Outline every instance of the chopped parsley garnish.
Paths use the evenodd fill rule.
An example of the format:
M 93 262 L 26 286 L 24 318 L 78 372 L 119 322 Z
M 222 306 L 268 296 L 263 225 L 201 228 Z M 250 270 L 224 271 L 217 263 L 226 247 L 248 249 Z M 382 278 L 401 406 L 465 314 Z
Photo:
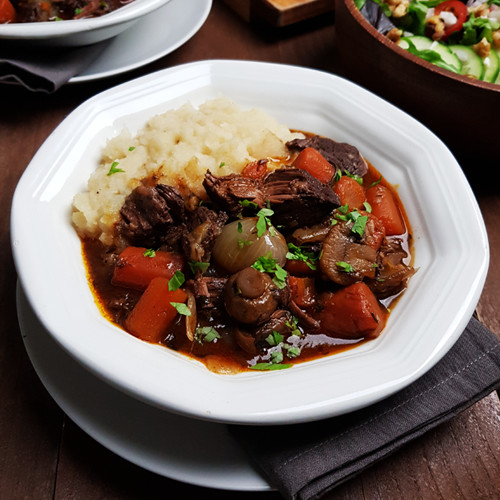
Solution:
M 355 174 L 351 174 L 351 173 L 347 171 L 343 171 L 346 176 L 351 178 L 355 180 L 358 184 L 362 185 L 363 183 L 363 178 L 360 176 Z
M 268 208 L 262 208 L 257 214 L 258 219 L 256 224 L 257 232 L 257 236 L 260 238 L 265 232 L 268 227 L 271 228 L 271 222 L 269 217 L 273 215 L 274 211 Z
M 348 205 L 344 205 L 337 208 L 334 215 L 335 219 L 340 220 L 346 222 L 350 221 L 354 222 L 353 226 L 351 227 L 351 231 L 361 237 L 363 236 L 367 221 L 368 221 L 368 216 L 364 216 L 360 214 L 358 210 L 354 210 L 350 212 Z M 370 214 L 371 211 L 371 206 L 365 201 L 365 207 Z M 333 223 L 334 219 L 332 219 L 332 225 L 336 225 Z
M 302 336 L 302 332 L 299 330 L 298 325 L 298 320 L 295 316 L 293 317 L 292 318 L 292 322 L 286 322 L 286 326 L 291 329 L 291 334 L 295 336 Z
M 254 242 L 252 241 L 240 238 L 238 238 L 237 242 L 238 248 L 242 249 L 243 248 L 246 246 L 249 246 L 253 244 Z
M 79 8 L 77 8 L 74 10 L 74 14 L 77 15 L 82 13 L 83 9 Z
M 370 204 L 369 204 L 366 200 L 363 204 L 364 207 L 366 212 L 370 213 L 372 212 L 372 208 Z
M 120 172 L 124 172 L 124 170 L 116 167 L 119 165 L 119 162 L 115 161 L 111 164 L 111 166 L 107 174 L 107 176 Z
M 282 350 L 280 349 L 272 352 L 270 357 L 271 363 L 275 364 L 279 364 L 280 363 L 284 360 L 284 356 Z
M 381 175 L 378 179 L 370 184 L 369 188 L 375 186 L 381 182 L 382 178 L 382 177 Z
M 257 209 L 259 208 L 257 204 L 256 203 L 246 199 L 242 200 L 240 200 L 239 203 L 242 207 L 246 208 L 250 208 Z
M 130 152 L 136 149 L 135 148 L 134 146 L 131 146 L 128 148 L 128 152 L 129 150 Z
M 181 271 L 177 270 L 169 281 L 169 289 L 170 291 L 174 291 L 181 287 L 185 281 L 185 277 L 183 273 Z
M 316 270 L 316 264 L 318 257 L 312 252 L 307 251 L 302 249 L 302 248 L 297 246 L 292 243 L 288 243 L 288 248 L 289 250 L 286 255 L 286 258 L 290 260 L 295 260 L 305 262 L 311 270 Z
M 256 364 L 249 367 L 249 368 L 253 370 L 278 370 L 290 368 L 293 365 L 289 364 L 284 364 L 264 363 L 258 363 Z
M 201 271 L 203 273 L 207 270 L 211 263 L 207 262 L 203 262 L 192 260 L 190 261 L 189 262 L 189 266 L 191 270 L 192 273 L 196 275 L 197 271 Z
M 225 162 L 220 162 L 219 167 L 220 168 L 224 167 L 226 164 Z
M 284 338 L 284 336 L 276 331 L 277 330 L 273 330 L 272 334 L 268 334 L 270 335 L 265 339 L 267 343 L 271 346 L 276 346 L 283 342 Z
M 238 233 L 242 233 L 243 232 L 242 223 L 240 222 L 238 222 L 237 227 Z
M 283 344 L 283 348 L 286 350 L 286 354 L 288 358 L 295 358 L 299 356 L 301 352 L 301 351 L 300 347 L 290 345 L 286 344 Z
M 261 272 L 265 272 L 274 275 L 272 279 L 275 284 L 279 289 L 283 289 L 286 285 L 286 279 L 287 273 L 282 267 L 277 264 L 277 259 L 273 259 L 270 251 L 264 256 L 260 258 L 251 266 Z
M 364 233 L 365 228 L 368 218 L 368 216 L 364 216 L 358 215 L 358 217 L 356 217 L 355 221 L 350 231 L 362 237 Z
M 344 261 L 338 261 L 337 263 L 336 261 L 336 265 L 341 271 L 346 272 L 353 272 L 354 270 L 354 269 L 351 264 L 348 263 Z
M 334 181 L 332 182 L 338 182 L 342 176 L 342 173 L 340 169 L 337 169 L 332 180 Z
M 336 209 L 338 213 L 343 214 L 341 215 L 346 215 L 349 211 L 349 205 L 347 204 L 340 206 Z
M 195 341 L 199 342 L 200 344 L 205 343 L 210 343 L 222 337 L 213 327 L 205 326 L 207 327 L 200 327 L 196 328 L 194 336 Z
M 154 258 L 156 255 L 156 253 L 154 249 L 147 249 L 143 254 L 143 256 L 151 258 Z
M 176 309 L 179 314 L 186 316 L 191 316 L 191 312 L 187 306 L 186 304 L 177 302 L 170 302 L 171 305 Z

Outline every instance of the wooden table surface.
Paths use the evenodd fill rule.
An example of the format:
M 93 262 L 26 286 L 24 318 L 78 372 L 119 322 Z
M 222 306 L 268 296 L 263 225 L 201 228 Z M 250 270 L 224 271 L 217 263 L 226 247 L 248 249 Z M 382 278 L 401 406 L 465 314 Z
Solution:
M 64 117 L 83 101 L 101 91 L 135 77 L 178 64 L 204 59 L 249 59 L 294 64 L 342 74 L 336 60 L 334 18 L 327 16 L 283 29 L 275 29 L 243 21 L 220 0 L 215 0 L 207 22 L 191 40 L 171 54 L 143 68 L 113 78 L 66 86 L 53 95 L 34 94 L 13 86 L 3 86 L 0 110 L 0 204 L 1 209 L 0 276 L 0 499 L 98 499 L 193 498 L 201 499 L 280 498 L 276 492 L 239 493 L 201 488 L 158 476 L 131 464 L 106 449 L 84 433 L 61 411 L 44 388 L 34 371 L 25 351 L 18 326 L 15 297 L 16 277 L 10 245 L 9 216 L 12 196 L 18 180 L 38 148 Z M 500 404 L 497 393 L 493 393 L 452 421 L 439 427 L 325 496 L 331 498 L 479 499 L 500 498 Z M 491 330 L 500 336 L 500 194 L 497 162 L 485 176 L 473 161 L 461 163 L 477 196 L 487 226 L 491 250 L 491 263 L 486 285 L 477 309 L 479 317 Z

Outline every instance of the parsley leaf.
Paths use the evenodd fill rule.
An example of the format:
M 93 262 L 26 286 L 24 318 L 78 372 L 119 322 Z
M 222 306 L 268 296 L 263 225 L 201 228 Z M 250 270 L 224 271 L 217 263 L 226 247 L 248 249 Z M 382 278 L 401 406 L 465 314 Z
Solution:
M 286 350 L 286 354 L 288 358 L 295 358 L 299 356 L 301 352 L 301 351 L 300 347 L 294 346 L 287 344 L 283 344 L 283 348 Z
M 154 249 L 147 249 L 143 254 L 144 257 L 154 258 L 156 255 L 156 253 Z
M 268 208 L 262 208 L 257 214 L 258 219 L 256 224 L 257 232 L 257 236 L 260 238 L 265 232 L 268 227 L 271 227 L 271 222 L 269 217 L 273 215 L 274 211 Z
M 305 262 L 311 270 L 316 270 L 316 264 L 318 258 L 313 252 L 309 252 L 302 249 L 302 248 L 297 246 L 292 243 L 288 243 L 289 250 L 286 255 L 286 258 L 290 260 L 295 260 Z
M 348 263 L 344 261 L 339 261 L 335 263 L 338 268 L 342 271 L 347 272 L 353 272 L 354 270 L 354 269 L 351 264 Z
M 243 208 L 250 208 L 257 209 L 259 208 L 257 204 L 254 202 L 249 201 L 251 200 L 243 199 L 245 200 L 240 200 L 239 203 Z
M 221 335 L 212 327 L 207 326 L 205 327 L 199 327 L 195 329 L 194 339 L 201 344 L 205 342 L 205 343 L 209 343 L 213 342 L 217 339 L 221 338 Z
M 189 262 L 189 266 L 193 274 L 196 274 L 198 270 L 202 272 L 203 273 L 207 270 L 211 263 L 207 262 L 203 262 L 192 260 L 190 261 Z
M 170 302 L 171 305 L 176 309 L 179 314 L 186 316 L 191 316 L 191 312 L 187 306 L 186 304 L 177 302 Z
M 169 289 L 170 291 L 174 291 L 180 288 L 185 281 L 185 277 L 183 273 L 181 271 L 177 270 L 169 281 Z
M 265 339 L 267 343 L 271 346 L 276 346 L 283 342 L 284 338 L 284 336 L 275 330 L 273 330 L 271 335 L 270 333 L 266 339 Z
M 258 363 L 256 364 L 249 367 L 249 368 L 253 370 L 278 370 L 290 368 L 293 365 L 289 364 L 284 364 L 264 363 Z
M 252 245 L 254 242 L 252 241 L 240 238 L 238 238 L 237 242 L 238 248 L 242 249 L 243 247 Z
M 271 251 L 265 256 L 259 258 L 252 266 L 256 269 L 261 272 L 266 272 L 270 274 L 274 274 L 273 281 L 279 289 L 283 289 L 286 285 L 285 278 L 286 280 L 287 273 L 282 267 L 277 264 L 277 259 L 272 258 Z
M 107 174 L 107 176 L 120 172 L 124 172 L 124 170 L 120 168 L 118 168 L 116 167 L 120 164 L 118 163 L 120 162 L 114 161 L 111 165 L 109 170 Z
M 360 176 L 355 174 L 351 174 L 351 173 L 347 171 L 343 171 L 346 176 L 351 178 L 355 180 L 358 184 L 362 185 L 363 183 L 363 178 Z
M 352 232 L 362 237 L 364 232 L 365 228 L 368 218 L 368 216 L 363 216 L 359 215 L 356 219 L 353 226 L 352 225 L 351 232 Z

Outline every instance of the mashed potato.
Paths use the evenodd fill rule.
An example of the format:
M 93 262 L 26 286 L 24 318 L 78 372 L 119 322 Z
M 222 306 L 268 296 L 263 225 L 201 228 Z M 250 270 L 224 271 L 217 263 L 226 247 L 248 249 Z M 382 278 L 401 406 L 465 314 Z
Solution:
M 284 157 L 287 153 L 285 143 L 302 134 L 294 134 L 285 126 L 277 123 L 275 119 L 258 109 L 244 110 L 228 99 L 222 97 L 205 103 L 197 109 L 188 103 L 178 109 L 153 117 L 135 137 L 126 130 L 108 142 L 103 152 L 101 162 L 88 181 L 88 191 L 77 194 L 74 198 L 72 220 L 81 237 L 99 237 L 104 244 L 111 244 L 113 235 L 113 226 L 119 218 L 119 212 L 127 195 L 140 184 L 142 179 L 156 175 L 159 183 L 184 187 L 203 198 L 205 193 L 201 184 L 207 169 L 218 176 L 240 172 L 248 162 L 268 157 Z

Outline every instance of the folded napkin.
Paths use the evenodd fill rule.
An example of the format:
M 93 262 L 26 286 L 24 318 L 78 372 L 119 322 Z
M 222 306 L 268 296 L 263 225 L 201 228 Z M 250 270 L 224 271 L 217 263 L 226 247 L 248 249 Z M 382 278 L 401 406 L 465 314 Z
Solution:
M 53 93 L 73 77 L 81 73 L 102 51 L 107 46 L 108 40 L 95 44 L 81 47 L 59 48 L 8 45 L 3 43 L 0 49 L 0 82 L 15 83 L 21 84 L 31 91 Z
M 446 421 L 481 399 L 500 386 L 500 341 L 489 330 L 473 318 L 457 342 L 442 360 L 427 373 L 407 388 L 388 398 L 371 406 L 346 415 L 311 423 L 282 427 L 272 426 L 267 427 L 230 426 L 230 432 L 248 452 L 251 458 L 273 487 L 277 488 L 285 498 L 306 500 L 318 497 L 400 448 L 404 444 Z

